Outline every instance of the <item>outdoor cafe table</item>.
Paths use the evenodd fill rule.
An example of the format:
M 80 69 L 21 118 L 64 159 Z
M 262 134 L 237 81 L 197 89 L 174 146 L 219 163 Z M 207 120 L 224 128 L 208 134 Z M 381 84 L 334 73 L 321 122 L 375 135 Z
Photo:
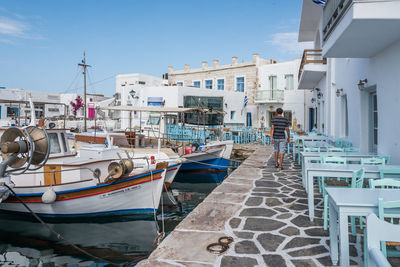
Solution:
M 380 189 L 358 188 L 327 188 L 326 191 L 329 197 L 329 224 L 330 246 L 330 252 L 331 260 L 335 266 L 338 262 L 338 254 L 340 250 L 340 266 L 349 266 L 349 249 L 348 216 L 366 216 L 371 213 L 378 214 L 378 198 L 383 198 L 384 201 L 400 200 L 400 190 L 396 189 Z M 339 245 L 338 242 L 338 233 L 339 235 Z M 383 229 L 375 229 L 379 231 Z M 338 244 L 340 249 L 338 251 Z
M 334 147 L 333 145 L 325 141 L 304 141 L 304 147 L 309 148 L 325 148 L 325 149 L 329 147 Z
M 386 166 L 372 165 L 348 164 L 345 165 L 341 164 L 332 164 L 310 163 L 305 163 L 305 178 L 307 186 L 306 188 L 308 200 L 309 218 L 312 222 L 314 219 L 314 177 L 340 177 L 351 178 L 353 172 L 363 168 L 365 169 L 365 179 L 373 179 L 380 178 L 380 170 L 383 169 L 396 168 L 400 168 L 400 165 L 384 165 Z
M 295 151 L 299 148 L 298 146 L 300 145 L 300 141 L 304 142 L 305 141 L 328 141 L 329 139 L 328 137 L 320 135 L 312 134 L 308 135 L 300 136 L 294 136 L 293 139 L 293 158 L 295 161 L 297 151 Z
M 383 156 L 375 153 L 352 152 L 351 152 L 303 152 L 305 151 L 301 152 L 302 158 L 302 177 L 303 187 L 307 187 L 306 181 L 304 173 L 305 167 L 305 163 L 312 163 L 312 161 L 320 161 L 321 156 L 333 156 L 344 157 L 350 161 L 351 162 L 356 162 L 356 160 L 359 164 L 361 160 L 361 158 L 370 158 L 379 156 Z

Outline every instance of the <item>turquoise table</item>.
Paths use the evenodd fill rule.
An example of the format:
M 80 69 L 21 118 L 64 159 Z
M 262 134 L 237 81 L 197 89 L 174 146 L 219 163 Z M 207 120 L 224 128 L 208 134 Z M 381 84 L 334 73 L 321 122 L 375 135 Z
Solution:
M 305 163 L 305 178 L 307 187 L 306 188 L 308 200 L 309 218 L 312 222 L 314 219 L 314 178 L 319 177 L 340 177 L 351 178 L 353 172 L 363 168 L 365 169 L 365 178 L 370 179 L 375 179 L 380 178 L 380 169 L 400 168 L 400 165 L 389 165 L 381 166 L 371 165 L 349 164 L 345 165 L 339 164 L 332 164 L 310 163 Z
M 385 156 L 383 155 L 379 155 L 375 153 L 350 152 L 303 152 L 305 151 L 301 152 L 302 160 L 302 177 L 303 187 L 307 187 L 306 181 L 304 173 L 305 168 L 304 167 L 306 163 L 315 163 L 320 161 L 321 156 L 338 156 L 347 158 L 349 161 L 349 163 L 355 163 L 359 164 L 361 160 L 361 158 L 369 158 L 381 156 Z
M 325 136 L 313 134 L 309 134 L 311 135 L 303 136 L 294 136 L 293 139 L 293 158 L 295 161 L 296 157 L 297 149 L 300 149 L 299 146 L 300 141 L 304 142 L 307 141 L 329 141 L 330 139 L 330 138 Z
M 394 189 L 376 189 L 354 188 L 327 188 L 326 191 L 329 197 L 329 215 L 330 253 L 331 259 L 334 265 L 338 264 L 340 250 L 340 266 L 349 266 L 349 244 L 348 221 L 348 216 L 366 216 L 371 213 L 377 214 L 378 210 L 378 198 L 383 198 L 384 201 L 400 200 L 400 190 Z

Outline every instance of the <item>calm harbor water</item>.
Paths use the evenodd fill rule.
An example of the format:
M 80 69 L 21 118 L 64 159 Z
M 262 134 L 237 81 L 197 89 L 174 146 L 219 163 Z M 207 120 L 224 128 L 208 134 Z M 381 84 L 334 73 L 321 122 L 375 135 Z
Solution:
M 129 262 L 135 263 L 147 257 L 154 248 L 154 241 L 162 229 L 161 212 L 161 207 L 157 216 L 157 222 L 152 218 L 128 217 L 100 218 L 87 220 L 59 221 L 52 221 L 48 222 L 51 227 L 69 241 L 90 253 L 108 261 L 119 264 Z M 112 266 L 105 262 L 96 261 L 80 252 L 64 242 L 57 239 L 49 230 L 32 218 L 11 216 L 1 214 L 0 219 L 0 266 Z M 177 205 L 172 202 L 167 194 L 163 194 L 164 228 L 167 235 L 216 187 L 219 183 L 173 183 L 172 187 L 175 197 L 179 201 Z M 221 172 L 217 173 L 197 173 L 193 175 L 217 175 L 214 180 L 222 181 L 227 176 L 229 172 Z M 237 166 L 237 161 L 231 164 Z

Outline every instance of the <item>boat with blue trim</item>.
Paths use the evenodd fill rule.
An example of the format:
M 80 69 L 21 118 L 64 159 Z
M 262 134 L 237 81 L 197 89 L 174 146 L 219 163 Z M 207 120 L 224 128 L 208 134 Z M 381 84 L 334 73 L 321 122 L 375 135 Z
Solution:
M 60 172 L 61 175 L 65 174 L 79 179 L 76 181 L 64 182 L 48 185 L 24 186 L 15 186 L 13 190 L 16 192 L 16 196 L 12 194 L 0 204 L 0 211 L 16 213 L 31 213 L 22 205 L 21 200 L 28 205 L 31 210 L 37 214 L 44 217 L 80 217 L 113 215 L 150 214 L 157 212 L 166 172 L 167 163 L 159 163 L 150 167 L 148 170 L 135 170 L 129 174 L 115 179 L 107 179 L 107 175 L 97 178 L 90 178 L 84 174 L 89 174 L 89 169 L 96 167 L 102 169 L 109 166 L 110 161 L 105 160 L 90 162 L 78 162 L 60 165 L 65 168 L 65 172 Z M 49 191 L 54 191 L 56 198 L 52 203 L 47 203 L 42 196 Z M 68 172 L 68 168 L 75 169 L 74 171 Z

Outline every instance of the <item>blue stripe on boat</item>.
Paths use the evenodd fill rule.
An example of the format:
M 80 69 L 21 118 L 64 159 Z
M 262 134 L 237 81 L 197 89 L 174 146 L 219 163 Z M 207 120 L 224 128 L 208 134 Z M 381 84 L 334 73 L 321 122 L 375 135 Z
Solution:
M 200 163 L 187 161 L 183 163 L 180 169 L 180 171 L 197 170 L 211 169 L 224 170 L 228 168 L 229 164 L 229 160 L 222 158 L 215 158 L 213 159 L 212 159 L 200 161 Z M 205 163 L 206 164 L 201 164 L 201 163 Z

